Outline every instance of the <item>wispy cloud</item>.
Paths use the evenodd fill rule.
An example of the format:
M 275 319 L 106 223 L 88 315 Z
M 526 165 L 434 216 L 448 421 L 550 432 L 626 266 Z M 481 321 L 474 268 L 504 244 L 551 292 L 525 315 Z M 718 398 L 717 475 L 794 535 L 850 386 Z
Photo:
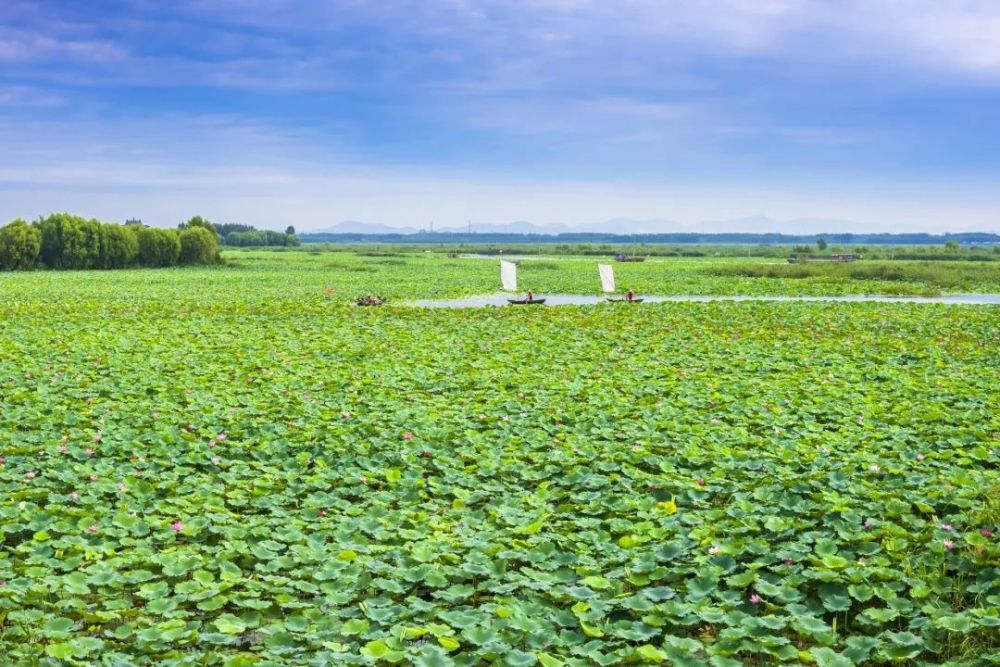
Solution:
M 109 41 L 63 38 L 32 30 L 5 29 L 0 25 L 0 61 L 16 61 L 25 62 L 48 61 L 59 59 L 70 59 L 95 62 L 117 61 L 125 57 L 127 53 L 125 49 Z
M 0 85 L 0 107 L 23 108 L 52 107 L 63 105 L 66 101 L 65 96 L 46 88 L 17 85 Z

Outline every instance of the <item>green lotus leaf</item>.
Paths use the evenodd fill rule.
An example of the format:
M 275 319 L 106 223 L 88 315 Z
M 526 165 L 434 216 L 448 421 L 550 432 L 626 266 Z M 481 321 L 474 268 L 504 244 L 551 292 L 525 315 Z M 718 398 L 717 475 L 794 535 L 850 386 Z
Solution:
M 231 635 L 234 634 L 240 634 L 246 630 L 246 624 L 241 618 L 231 614 L 224 614 L 215 619 L 214 623 L 220 632 Z
M 820 647 L 811 649 L 811 653 L 816 662 L 817 667 L 852 667 L 856 664 L 853 660 L 826 647 Z

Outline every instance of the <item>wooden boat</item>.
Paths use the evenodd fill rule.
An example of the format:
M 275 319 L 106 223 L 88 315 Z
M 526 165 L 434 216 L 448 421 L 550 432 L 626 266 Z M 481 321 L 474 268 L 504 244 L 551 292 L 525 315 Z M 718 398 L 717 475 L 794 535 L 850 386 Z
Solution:
M 510 304 L 517 305 L 540 305 L 546 302 L 546 298 L 535 298 L 530 300 L 526 299 L 506 299 Z
M 617 303 L 618 302 L 635 303 L 639 303 L 643 302 L 643 298 L 636 298 L 629 300 L 623 297 L 608 297 L 605 299 L 609 302 Z

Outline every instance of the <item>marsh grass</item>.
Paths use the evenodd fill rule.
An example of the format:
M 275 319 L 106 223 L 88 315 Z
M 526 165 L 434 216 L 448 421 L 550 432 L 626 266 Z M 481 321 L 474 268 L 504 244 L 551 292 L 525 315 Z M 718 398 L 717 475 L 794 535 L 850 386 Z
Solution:
M 705 269 L 707 274 L 724 277 L 761 278 L 802 280 L 811 279 L 832 282 L 868 281 L 922 284 L 930 288 L 951 291 L 970 289 L 983 282 L 994 283 L 1000 282 L 1000 264 L 980 262 L 953 262 L 949 263 L 922 261 L 916 262 L 861 262 L 821 264 L 774 264 L 746 263 L 710 266 Z

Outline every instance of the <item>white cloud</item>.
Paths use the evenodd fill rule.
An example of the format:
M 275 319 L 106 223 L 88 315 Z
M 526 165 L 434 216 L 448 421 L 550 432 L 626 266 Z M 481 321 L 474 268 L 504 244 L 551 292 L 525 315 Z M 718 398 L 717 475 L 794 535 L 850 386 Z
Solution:
M 66 58 L 82 61 L 97 62 L 104 62 L 120 60 L 126 56 L 126 50 L 118 45 L 104 40 L 73 39 L 54 36 L 35 30 L 13 29 L 0 26 L 0 61 L 33 61 Z
M 46 107 L 54 107 L 62 105 L 66 102 L 66 98 L 62 95 L 47 89 L 30 86 L 8 86 L 0 85 L 0 106 L 25 108 Z

